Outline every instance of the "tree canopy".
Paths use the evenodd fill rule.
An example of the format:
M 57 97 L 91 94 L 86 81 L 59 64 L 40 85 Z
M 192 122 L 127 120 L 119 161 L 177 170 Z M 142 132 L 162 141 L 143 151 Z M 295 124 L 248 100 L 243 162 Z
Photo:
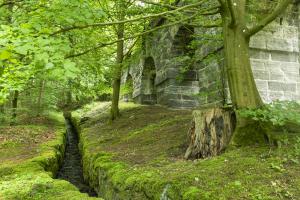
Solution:
M 13 97 L 14 90 L 23 93 L 35 89 L 37 94 L 44 86 L 50 92 L 44 93 L 51 99 L 57 99 L 57 94 L 64 94 L 63 102 L 53 102 L 53 105 L 67 106 L 67 95 L 71 96 L 70 100 L 78 101 L 98 98 L 104 94 L 113 94 L 113 118 L 117 117 L 120 88 L 120 78 L 124 60 L 128 60 L 133 51 L 139 51 L 142 45 L 142 38 L 151 33 L 179 24 L 190 24 L 197 27 L 218 29 L 220 34 L 203 34 L 197 37 L 209 39 L 194 41 L 194 49 L 210 41 L 224 41 L 217 50 L 222 50 L 225 46 L 225 57 L 230 90 L 233 103 L 238 107 L 259 106 L 261 102 L 251 72 L 248 53 L 243 51 L 240 61 L 231 62 L 230 58 L 236 57 L 236 52 L 231 51 L 239 47 L 229 47 L 236 39 L 239 44 L 244 40 L 245 49 L 249 49 L 249 38 L 271 22 L 285 10 L 292 1 L 288 0 L 268 1 L 220 0 L 210 1 L 206 0 L 166 1 L 133 0 L 101 1 L 81 0 L 66 1 L 62 0 L 48 1 L 34 0 L 26 1 L 2 0 L 0 4 L 0 64 L 1 68 L 0 75 L 0 101 L 2 105 Z M 229 72 L 232 67 L 244 71 L 239 62 L 248 63 L 245 77 L 249 78 L 249 83 L 245 85 L 235 81 L 235 77 L 239 76 L 239 72 Z M 165 23 L 158 26 L 151 26 L 151 22 L 158 19 L 166 19 Z M 241 91 L 248 91 L 247 99 L 240 95 Z M 233 31 L 240 35 L 241 40 L 236 36 L 227 35 Z

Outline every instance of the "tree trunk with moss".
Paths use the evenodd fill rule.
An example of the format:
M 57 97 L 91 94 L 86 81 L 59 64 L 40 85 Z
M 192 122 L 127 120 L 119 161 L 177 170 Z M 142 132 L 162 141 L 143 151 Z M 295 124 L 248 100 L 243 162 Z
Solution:
M 292 1 L 290 0 L 281 0 L 271 14 L 266 17 L 250 28 L 248 28 L 246 21 L 246 10 L 247 0 L 219 0 L 221 7 L 221 12 L 223 25 L 224 43 L 226 69 L 232 103 L 235 109 L 256 108 L 263 106 L 263 103 L 260 96 L 255 82 L 250 63 L 249 48 L 249 43 L 251 36 L 252 36 L 261 30 L 270 23 L 287 8 Z M 259 138 L 263 138 L 267 135 L 264 128 L 262 127 L 256 122 L 250 119 L 241 118 L 237 113 L 237 124 L 232 141 L 233 144 L 245 144 L 245 140 L 249 143 L 251 139 L 255 144 Z
M 123 41 L 124 35 L 124 24 L 122 23 L 117 25 L 117 30 L 116 30 L 118 42 L 117 43 L 117 55 L 115 68 L 114 72 L 113 85 L 112 104 L 111 109 L 111 120 L 114 120 L 119 117 L 120 113 L 119 108 L 120 90 L 121 84 L 121 77 L 122 65 L 124 57 L 124 39 Z M 123 3 L 122 1 L 118 3 L 119 16 L 119 20 L 124 20 L 124 10 L 122 9 L 125 9 L 124 2 Z
M 235 108 L 255 108 L 264 104 L 261 99 L 258 91 L 255 82 L 250 63 L 249 48 L 249 38 L 244 33 L 245 27 L 242 23 L 238 23 L 235 25 L 230 25 L 230 20 L 229 22 L 225 17 L 224 21 L 224 25 L 223 29 L 224 33 L 224 44 L 226 68 L 227 75 L 231 97 L 232 102 Z

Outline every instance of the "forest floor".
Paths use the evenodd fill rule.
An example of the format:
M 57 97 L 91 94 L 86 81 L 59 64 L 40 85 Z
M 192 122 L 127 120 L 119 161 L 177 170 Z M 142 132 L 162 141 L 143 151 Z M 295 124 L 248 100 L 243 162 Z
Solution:
M 141 191 L 150 199 L 219 200 L 243 200 L 248 199 L 255 200 L 300 199 L 300 158 L 300 127 L 295 126 L 292 131 L 278 133 L 283 135 L 280 147 L 261 146 L 231 147 L 222 155 L 212 158 L 191 161 L 183 158 L 187 145 L 187 132 L 191 123 L 191 110 L 174 110 L 159 106 L 144 106 L 127 103 L 122 103 L 121 117 L 113 122 L 109 122 L 108 103 L 95 103 L 76 112 L 75 116 L 81 116 L 82 141 L 92 155 L 99 154 L 98 158 L 93 159 L 95 166 L 105 168 L 115 190 L 120 192 Z
M 58 164 L 63 157 L 60 151 L 64 148 L 65 132 L 64 121 L 62 114 L 58 115 L 56 113 L 47 117 L 42 117 L 26 119 L 19 121 L 18 125 L 14 126 L 0 126 L 0 200 L 24 200 L 28 199 L 32 200 L 59 199 L 65 200 L 74 199 L 95 199 L 93 198 L 89 198 L 87 194 L 80 193 L 76 187 L 66 181 L 54 179 L 55 173 L 59 168 Z

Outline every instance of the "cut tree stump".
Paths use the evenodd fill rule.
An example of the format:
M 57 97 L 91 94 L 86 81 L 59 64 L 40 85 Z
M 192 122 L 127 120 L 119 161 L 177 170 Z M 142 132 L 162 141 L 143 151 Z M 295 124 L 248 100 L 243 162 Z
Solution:
M 235 122 L 234 112 L 230 110 L 226 110 L 221 108 L 210 108 L 212 109 L 198 110 L 193 111 L 193 119 L 191 127 L 188 133 L 189 146 L 185 154 L 185 159 L 192 159 L 205 158 L 214 156 L 218 155 L 223 152 L 229 143 L 234 130 Z

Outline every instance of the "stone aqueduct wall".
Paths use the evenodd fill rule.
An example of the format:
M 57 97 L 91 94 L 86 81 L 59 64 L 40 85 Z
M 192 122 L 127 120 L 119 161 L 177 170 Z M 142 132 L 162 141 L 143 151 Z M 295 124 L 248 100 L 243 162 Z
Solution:
M 250 44 L 251 50 L 251 62 L 253 71 L 260 94 L 265 102 L 270 102 L 277 99 L 284 100 L 300 100 L 300 86 L 299 63 L 299 27 L 294 24 L 288 24 L 288 23 L 280 25 L 275 23 L 266 28 L 266 30 L 259 33 L 252 39 Z
M 181 69 L 186 65 L 183 61 L 186 56 L 191 53 L 185 47 L 189 42 L 189 35 L 195 33 L 201 36 L 204 30 L 187 27 L 174 26 L 170 28 L 162 30 L 152 35 L 145 38 L 144 50 L 132 61 L 127 69 L 123 73 L 122 81 L 124 84 L 130 75 L 133 81 L 133 92 L 132 96 L 135 102 L 146 104 L 153 104 L 157 103 L 171 107 L 180 108 L 185 108 L 215 104 L 219 104 L 230 103 L 230 99 L 226 82 L 222 77 L 222 68 L 219 62 L 213 61 L 209 64 L 195 63 L 182 75 Z M 252 38 L 250 44 L 251 61 L 254 74 L 258 89 L 262 97 L 265 102 L 270 102 L 274 100 L 300 100 L 300 84 L 299 43 L 300 31 L 298 17 L 288 17 L 279 19 Z M 205 48 L 199 48 L 193 55 L 200 56 L 209 50 L 217 47 L 207 47 Z M 183 59 L 179 60 L 178 55 Z

